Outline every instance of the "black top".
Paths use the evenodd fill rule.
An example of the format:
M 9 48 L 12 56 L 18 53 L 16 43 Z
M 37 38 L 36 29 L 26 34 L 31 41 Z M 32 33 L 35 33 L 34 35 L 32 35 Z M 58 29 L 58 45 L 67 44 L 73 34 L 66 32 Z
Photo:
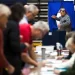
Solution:
M 8 54 L 13 56 L 16 55 L 20 55 L 21 52 L 20 45 L 19 30 L 19 26 L 17 22 L 11 20 L 7 23 L 7 27 L 4 31 L 4 46 L 5 54 L 7 54 L 8 56 Z

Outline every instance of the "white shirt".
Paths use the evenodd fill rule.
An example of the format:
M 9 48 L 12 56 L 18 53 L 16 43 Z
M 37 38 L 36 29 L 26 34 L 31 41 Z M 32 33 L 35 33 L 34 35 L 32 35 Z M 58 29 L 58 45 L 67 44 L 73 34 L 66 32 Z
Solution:
M 56 19 L 57 26 L 57 28 L 59 24 L 60 26 L 60 21 L 57 21 Z M 61 15 L 58 11 L 57 16 L 57 17 L 61 17 Z M 60 29 L 59 27 L 58 29 Z
M 69 58 L 71 59 L 65 62 L 60 63 L 62 64 L 56 65 L 54 66 L 57 68 L 71 68 L 73 66 L 75 59 L 75 53 L 73 53 L 71 58 Z
M 20 24 L 28 24 L 28 20 L 25 14 L 24 17 L 22 19 L 19 23 Z

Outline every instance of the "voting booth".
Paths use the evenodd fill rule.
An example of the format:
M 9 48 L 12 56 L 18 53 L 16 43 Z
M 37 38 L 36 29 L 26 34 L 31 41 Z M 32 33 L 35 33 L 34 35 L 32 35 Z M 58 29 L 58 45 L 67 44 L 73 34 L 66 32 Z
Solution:
M 42 40 L 42 44 L 43 46 L 47 46 L 54 45 L 55 46 L 57 42 L 61 43 L 63 46 L 64 48 L 65 46 L 65 42 L 66 42 L 65 38 L 66 36 L 66 32 L 64 31 L 55 31 L 51 32 L 48 32 L 44 37 Z

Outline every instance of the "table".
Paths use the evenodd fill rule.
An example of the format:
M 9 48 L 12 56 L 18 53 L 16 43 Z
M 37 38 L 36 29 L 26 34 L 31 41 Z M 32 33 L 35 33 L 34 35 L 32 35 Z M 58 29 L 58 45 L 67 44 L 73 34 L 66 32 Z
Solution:
M 42 64 L 40 63 L 38 68 L 35 68 L 31 70 L 31 73 L 29 75 L 55 75 L 54 72 L 53 72 L 55 67 L 54 67 L 54 65 L 58 65 L 58 64 L 61 64 L 62 60 L 56 60 L 56 58 L 53 58 L 56 57 L 57 54 L 56 51 L 50 54 L 51 56 L 46 57 L 46 60 L 41 60 L 41 56 L 39 54 L 37 56 L 38 57 L 38 61 L 40 61 L 40 62 L 45 62 L 46 63 L 46 66 L 44 67 L 41 66 Z M 64 50 L 63 52 L 64 52 L 64 53 L 61 53 L 64 54 L 66 52 L 65 56 L 67 54 L 68 55 L 68 53 L 67 53 L 68 51 L 66 51 Z M 48 67 L 48 65 L 51 65 L 52 63 L 53 67 Z M 53 56 L 55 56 L 53 57 Z M 65 51 L 65 52 L 64 51 Z M 52 57 L 51 56 L 52 56 Z

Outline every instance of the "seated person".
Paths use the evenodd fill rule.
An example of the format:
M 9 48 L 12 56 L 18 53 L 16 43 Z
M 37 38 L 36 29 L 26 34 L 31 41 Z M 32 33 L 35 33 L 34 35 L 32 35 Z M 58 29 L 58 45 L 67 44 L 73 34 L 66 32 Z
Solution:
M 59 18 L 54 15 L 50 16 L 54 19 L 60 21 L 60 25 L 58 25 L 58 29 L 64 31 L 64 30 L 67 31 L 71 31 L 71 23 L 70 18 L 65 9 L 66 8 L 61 8 L 60 11 L 61 17 L 59 17 Z
M 61 69 L 61 67 L 64 68 L 64 67 L 69 69 L 66 71 L 60 72 L 62 71 L 56 70 L 54 70 L 55 75 L 56 74 L 63 75 L 75 75 L 75 38 L 74 37 L 70 37 L 72 38 L 69 38 L 66 44 L 67 47 L 73 54 L 70 60 L 61 64 L 62 65 L 64 65 L 60 67 Z
M 66 34 L 66 41 L 71 37 L 74 35 L 75 35 L 75 31 L 72 31 Z M 58 59 L 62 59 L 62 58 L 66 59 L 70 59 L 72 55 L 72 54 L 69 50 L 69 55 L 68 56 L 64 58 L 64 56 L 58 56 L 57 60 Z
M 75 47 L 72 47 L 72 45 L 73 41 L 72 43 L 73 39 L 71 36 L 71 39 L 70 37 L 66 43 L 66 47 L 69 51 L 70 50 L 71 53 L 73 53 L 71 58 L 69 58 L 71 59 L 65 62 L 63 62 L 60 64 L 55 66 L 55 67 L 60 68 L 68 68 L 72 67 L 73 63 L 74 65 L 75 55 L 75 51 L 74 53 L 73 48 L 75 48 Z

